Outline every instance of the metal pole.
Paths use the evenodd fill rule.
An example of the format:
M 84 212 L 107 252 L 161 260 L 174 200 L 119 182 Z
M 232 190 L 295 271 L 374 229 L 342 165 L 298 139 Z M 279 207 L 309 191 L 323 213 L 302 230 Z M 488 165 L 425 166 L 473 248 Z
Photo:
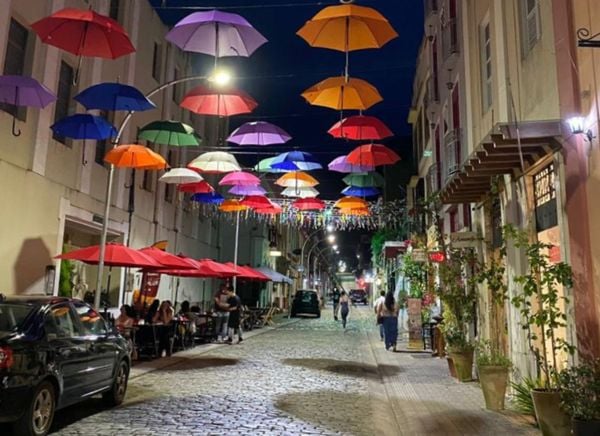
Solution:
M 301 276 L 302 280 L 305 276 L 304 265 L 304 251 L 307 244 L 311 239 L 312 237 L 321 231 L 321 229 L 319 229 L 314 232 L 308 235 L 302 246 L 301 251 L 301 260 L 302 274 Z
M 234 248 L 234 268 L 237 269 L 238 257 L 239 234 L 240 218 L 240 212 L 239 210 L 237 211 L 236 222 L 235 243 Z M 237 283 L 237 276 L 233 276 L 233 288 L 235 293 L 238 290 L 236 289 Z

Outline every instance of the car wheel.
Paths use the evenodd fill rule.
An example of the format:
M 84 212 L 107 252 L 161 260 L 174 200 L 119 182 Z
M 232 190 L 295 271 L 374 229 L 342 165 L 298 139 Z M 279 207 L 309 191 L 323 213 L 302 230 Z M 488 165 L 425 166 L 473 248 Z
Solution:
M 106 405 L 112 407 L 120 405 L 124 400 L 127 388 L 128 377 L 129 373 L 129 369 L 128 365 L 125 361 L 121 361 L 118 367 L 117 372 L 112 385 L 111 389 L 103 394 L 103 399 Z
M 15 434 L 22 435 L 43 436 L 47 434 L 51 426 L 53 421 L 56 403 L 56 397 L 54 385 L 47 381 L 43 381 L 37 388 L 34 393 L 31 401 L 20 419 L 14 423 Z

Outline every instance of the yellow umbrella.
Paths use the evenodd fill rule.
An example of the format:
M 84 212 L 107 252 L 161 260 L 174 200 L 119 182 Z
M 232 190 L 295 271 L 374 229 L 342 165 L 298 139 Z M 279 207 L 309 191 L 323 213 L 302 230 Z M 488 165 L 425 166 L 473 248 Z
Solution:
M 366 81 L 354 78 L 347 78 L 342 76 L 327 78 L 303 92 L 302 96 L 312 105 L 325 107 L 337 110 L 365 110 L 376 104 L 383 100 L 377 89 L 372 85 Z
M 340 199 L 333 206 L 340 209 L 368 209 L 368 203 L 364 200 L 360 198 L 351 196 L 347 196 Z
M 319 184 L 319 183 L 315 178 L 304 172 L 289 172 L 279 178 L 275 183 L 280 186 L 284 187 L 293 188 L 302 188 L 313 187 Z
M 243 211 L 248 209 L 248 207 L 244 205 L 240 204 L 239 200 L 231 199 L 227 199 L 229 200 L 225 200 L 219 207 L 219 210 L 223 212 L 238 212 Z
M 164 169 L 167 165 L 167 163 L 161 155 L 142 145 L 131 144 L 129 145 L 122 145 L 115 147 L 106 154 L 104 158 L 105 162 L 112 164 L 116 167 L 150 170 L 155 169 Z
M 296 33 L 312 46 L 331 49 L 346 52 L 365 49 L 380 48 L 398 35 L 384 16 L 374 9 L 350 4 L 327 7 L 320 11 Z

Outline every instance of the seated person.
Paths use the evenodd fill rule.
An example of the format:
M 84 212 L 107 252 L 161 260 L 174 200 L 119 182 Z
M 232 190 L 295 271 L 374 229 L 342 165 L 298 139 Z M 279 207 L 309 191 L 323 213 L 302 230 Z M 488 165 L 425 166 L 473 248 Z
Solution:
M 125 305 L 121 306 L 120 310 L 120 314 L 115 321 L 115 325 L 118 330 L 122 333 L 132 328 L 135 323 L 135 314 L 131 306 L 125 304 Z

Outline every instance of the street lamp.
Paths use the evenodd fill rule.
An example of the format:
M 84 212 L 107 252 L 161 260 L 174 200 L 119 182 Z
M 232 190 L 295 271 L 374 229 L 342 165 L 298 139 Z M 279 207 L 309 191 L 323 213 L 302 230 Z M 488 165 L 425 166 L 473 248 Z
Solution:
M 329 234 L 327 238 L 329 242 L 329 243 L 333 244 L 334 243 L 336 238 L 335 239 L 335 235 L 331 234 L 330 235 Z

